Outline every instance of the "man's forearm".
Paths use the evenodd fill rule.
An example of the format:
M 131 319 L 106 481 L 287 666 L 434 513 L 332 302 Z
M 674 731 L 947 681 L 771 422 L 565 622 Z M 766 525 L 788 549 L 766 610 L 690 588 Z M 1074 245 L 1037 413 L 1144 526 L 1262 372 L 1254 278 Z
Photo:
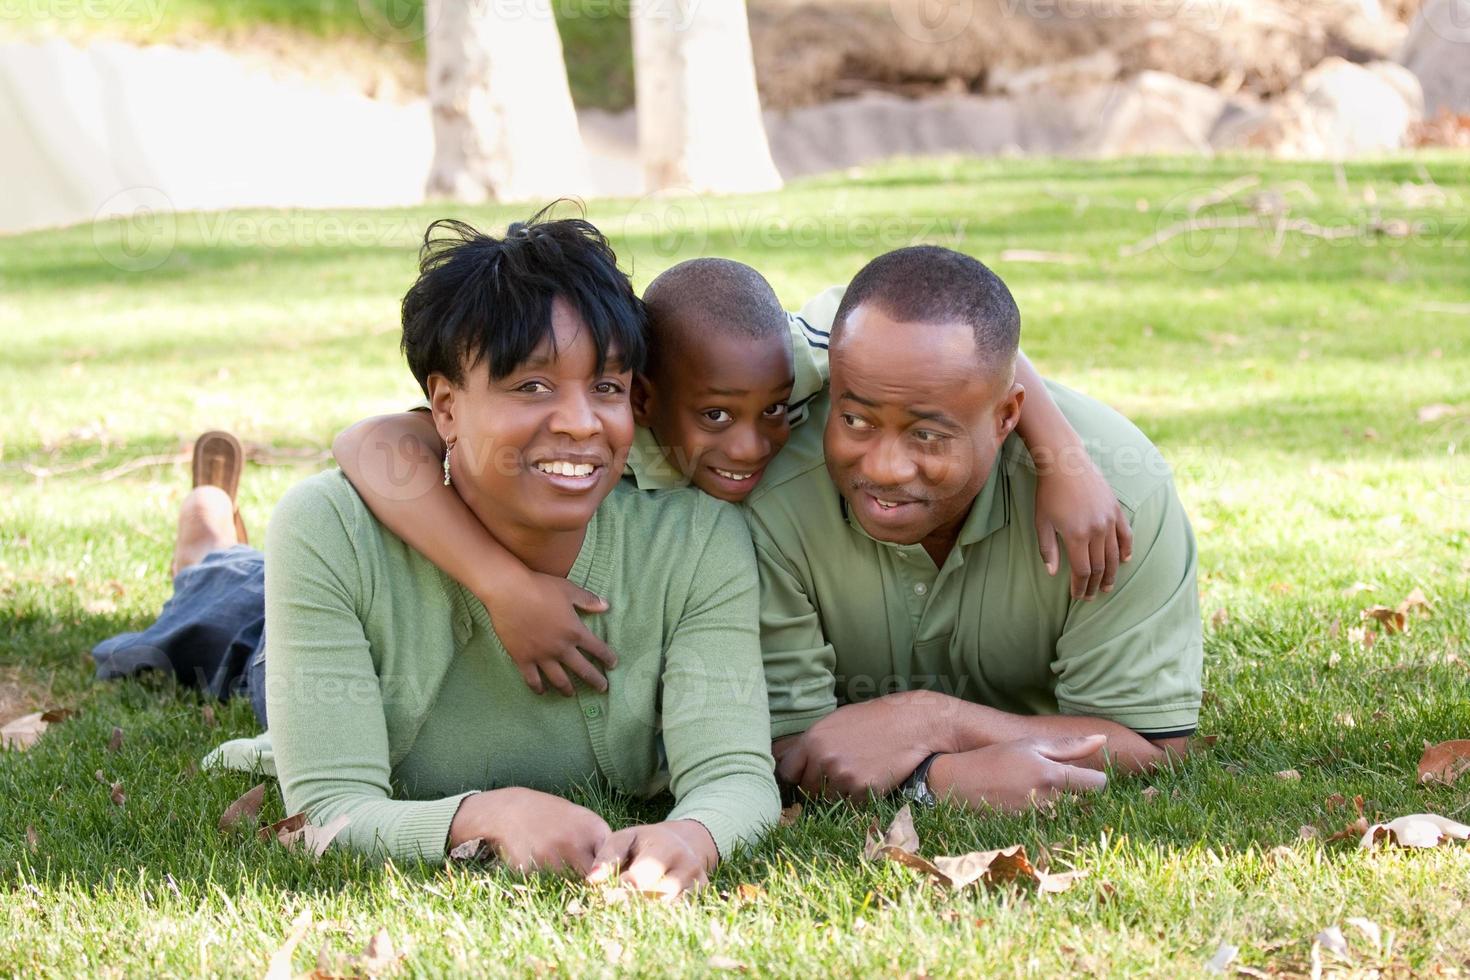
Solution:
M 1147 771 L 1166 759 L 1169 752 L 1182 755 L 1186 749 L 1184 738 L 1151 741 L 1115 722 L 1084 716 L 1025 716 L 1012 714 L 931 691 L 920 709 L 930 714 L 933 731 L 929 751 L 950 753 L 967 751 L 989 745 L 1031 737 L 1058 737 L 1102 734 L 1108 738 L 1102 750 L 1074 764 L 1102 770 L 1108 763 L 1124 772 Z

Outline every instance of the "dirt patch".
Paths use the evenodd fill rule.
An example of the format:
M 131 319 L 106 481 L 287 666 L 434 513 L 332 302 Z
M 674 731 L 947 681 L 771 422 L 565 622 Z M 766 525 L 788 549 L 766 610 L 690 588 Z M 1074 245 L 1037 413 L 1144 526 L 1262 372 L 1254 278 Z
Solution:
M 0 667 L 0 726 L 22 716 L 32 713 L 49 705 L 50 690 L 49 685 L 42 685 L 20 667 Z

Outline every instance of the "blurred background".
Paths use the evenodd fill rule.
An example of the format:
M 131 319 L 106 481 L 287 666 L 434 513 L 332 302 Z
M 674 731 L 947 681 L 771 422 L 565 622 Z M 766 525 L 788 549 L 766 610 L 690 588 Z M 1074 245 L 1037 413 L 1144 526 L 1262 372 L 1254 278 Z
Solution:
M 168 209 L 394 206 L 440 197 L 471 201 L 771 190 L 788 180 L 898 157 L 941 154 L 1099 157 L 1240 151 L 1277 157 L 1343 159 L 1420 147 L 1470 146 L 1470 0 L 749 0 L 218 0 L 0 0 L 0 233 Z

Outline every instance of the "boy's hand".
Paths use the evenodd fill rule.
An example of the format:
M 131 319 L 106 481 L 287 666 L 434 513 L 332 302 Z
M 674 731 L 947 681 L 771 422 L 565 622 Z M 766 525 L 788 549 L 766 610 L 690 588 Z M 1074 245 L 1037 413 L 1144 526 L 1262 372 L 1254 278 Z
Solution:
M 1112 589 L 1120 562 L 1131 559 L 1133 536 L 1126 516 L 1106 479 L 1082 449 L 1076 453 L 1041 472 L 1038 478 L 1035 507 L 1035 524 L 1040 553 L 1049 574 L 1056 575 L 1059 566 L 1058 535 L 1062 539 L 1071 568 L 1071 597 L 1093 600 L 1099 592 L 1107 593 Z
M 600 660 L 605 669 L 616 667 L 617 654 L 587 628 L 575 613 L 577 609 L 590 613 L 604 613 L 608 608 L 606 601 L 560 577 L 525 570 L 525 578 L 482 598 L 499 638 L 533 692 L 544 693 L 547 684 L 566 696 L 575 694 L 568 672 L 600 692 L 607 690 L 607 680 L 587 656 Z
M 718 864 L 718 851 L 707 829 L 695 820 L 679 820 L 626 828 L 607 837 L 597 854 L 587 881 L 594 883 L 604 882 L 616 874 L 621 885 L 667 900 L 707 886 L 709 873 Z

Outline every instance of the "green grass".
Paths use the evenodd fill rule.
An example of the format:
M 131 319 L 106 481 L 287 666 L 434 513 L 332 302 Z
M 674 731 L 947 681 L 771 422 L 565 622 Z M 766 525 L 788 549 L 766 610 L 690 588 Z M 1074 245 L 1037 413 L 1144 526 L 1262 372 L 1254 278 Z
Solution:
M 78 39 L 99 36 L 119 37 L 156 44 L 181 36 L 229 36 L 261 27 L 284 30 L 325 41 L 350 40 L 372 47 L 406 47 L 419 63 L 424 59 L 424 0 L 19 0 L 8 7 L 0 7 L 0 39 L 8 32 L 27 37 L 58 34 Z M 579 106 L 619 110 L 633 105 L 633 73 L 628 0 L 553 0 L 574 100 Z M 510 0 L 507 10 L 544 8 L 538 0 Z
M 1470 817 L 1468 789 L 1416 786 L 1415 765 L 1424 742 L 1470 736 L 1470 464 L 1470 157 L 1348 165 L 1341 186 L 1327 166 L 1265 164 L 1261 186 L 1285 188 L 1300 213 L 1326 226 L 1406 217 L 1423 225 L 1410 240 L 1363 235 L 1336 241 L 1250 232 L 1123 257 L 1119 252 L 1181 216 L 1186 201 L 1260 166 L 1249 161 L 941 162 L 875 167 L 855 179 L 808 180 L 774 196 L 682 202 L 657 222 L 614 201 L 590 208 L 641 285 L 677 259 L 700 253 L 736 256 L 763 268 L 788 305 L 852 274 L 870 254 L 920 238 L 958 246 L 993 263 L 1018 294 L 1028 352 L 1044 372 L 1127 411 L 1171 458 L 1199 535 L 1202 606 L 1207 620 L 1204 731 L 1220 736 L 1214 748 L 1149 779 L 1117 781 L 1105 794 L 1024 818 L 925 812 L 917 820 L 927 853 L 1024 843 L 1093 874 L 1060 897 L 1015 887 L 946 897 L 897 867 L 861 864 L 862 827 L 892 805 L 814 807 L 754 853 L 721 868 L 713 891 L 682 907 L 604 906 L 579 885 L 440 866 L 393 866 L 335 853 L 319 864 L 215 831 L 216 817 L 250 780 L 196 772 L 193 764 L 218 740 L 250 731 L 248 707 L 224 708 L 209 729 L 194 696 L 149 685 L 91 683 L 86 650 L 105 635 L 146 624 L 164 600 L 175 509 L 188 484 L 181 462 L 110 474 L 140 457 L 174 455 L 201 429 L 230 427 L 272 463 L 247 470 L 242 509 L 258 534 L 283 490 L 316 469 L 334 432 L 361 416 L 407 404 L 417 392 L 396 351 L 396 305 L 412 274 L 415 236 L 445 208 L 343 213 L 256 212 L 110 224 L 0 239 L 0 446 L 0 680 L 17 677 L 80 712 L 27 754 L 0 756 L 0 973 L 259 974 L 301 908 L 316 920 L 294 963 L 307 969 L 321 947 L 348 953 L 387 926 L 415 973 L 697 974 L 721 956 L 773 974 L 1196 975 L 1223 940 L 1253 968 L 1307 974 L 1315 933 L 1360 915 L 1392 934 L 1391 950 L 1375 952 L 1348 926 L 1356 969 L 1470 970 L 1470 848 L 1374 853 L 1297 836 L 1304 823 L 1332 832 L 1350 819 L 1326 797 L 1363 795 L 1370 818 L 1425 811 Z M 1417 584 L 1436 602 L 1434 616 L 1365 650 L 1347 637 L 1363 605 L 1395 602 Z M 1073 264 L 1025 264 L 1000 258 L 1014 247 L 1068 253 Z M 479 224 L 502 225 L 526 208 L 455 209 Z M 126 807 L 114 807 L 95 770 L 126 785 Z M 615 823 L 649 809 L 598 799 Z M 1460 415 L 1420 423 L 1419 407 L 1454 404 Z M 1444 193 L 1433 202 L 1400 189 L 1431 181 Z M 730 895 L 741 882 L 765 889 L 753 903 Z M 127 733 L 120 753 L 105 750 L 114 725 Z M 1377 591 L 1343 595 L 1359 579 Z M 268 815 L 283 815 L 272 785 Z M 1280 844 L 1294 859 L 1266 858 Z

